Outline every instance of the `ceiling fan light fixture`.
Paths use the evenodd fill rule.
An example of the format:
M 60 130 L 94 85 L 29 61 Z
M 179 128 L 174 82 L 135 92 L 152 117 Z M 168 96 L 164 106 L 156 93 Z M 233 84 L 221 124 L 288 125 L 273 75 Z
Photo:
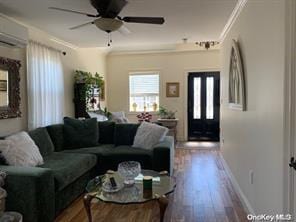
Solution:
M 100 29 L 106 32 L 112 32 L 118 30 L 123 24 L 123 22 L 121 20 L 109 18 L 99 18 L 94 21 L 94 24 Z

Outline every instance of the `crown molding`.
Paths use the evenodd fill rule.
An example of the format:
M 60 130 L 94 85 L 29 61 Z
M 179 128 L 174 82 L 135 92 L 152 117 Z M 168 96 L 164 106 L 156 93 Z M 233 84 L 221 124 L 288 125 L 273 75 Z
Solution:
M 185 44 L 171 44 L 159 45 L 141 46 L 129 48 L 130 47 L 122 48 L 114 48 L 109 51 L 108 55 L 118 55 L 147 54 L 152 54 L 171 53 L 188 53 L 193 52 L 197 53 L 202 52 L 207 52 L 216 51 L 220 49 L 219 45 L 214 46 L 207 50 L 203 47 L 199 46 L 194 43 L 187 43 Z
M 68 42 L 55 37 L 52 37 L 51 34 L 49 40 L 56 43 L 72 49 L 75 50 L 77 50 L 81 48 L 73 44 Z
M 219 38 L 219 42 L 222 43 L 233 25 L 240 14 L 244 7 L 248 1 L 249 0 L 238 0 L 238 3 L 236 5 L 229 18 L 221 33 Z

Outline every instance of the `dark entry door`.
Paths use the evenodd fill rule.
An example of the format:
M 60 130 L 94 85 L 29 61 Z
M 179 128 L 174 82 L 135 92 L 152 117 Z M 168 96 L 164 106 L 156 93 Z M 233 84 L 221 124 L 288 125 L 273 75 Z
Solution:
M 188 80 L 188 140 L 193 141 L 219 141 L 220 123 L 220 77 L 219 72 L 203 72 L 201 73 L 189 73 Z

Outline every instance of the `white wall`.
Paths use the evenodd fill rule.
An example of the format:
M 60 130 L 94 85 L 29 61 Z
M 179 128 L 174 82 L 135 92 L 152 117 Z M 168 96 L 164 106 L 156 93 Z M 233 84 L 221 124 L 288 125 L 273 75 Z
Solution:
M 223 103 L 221 107 L 221 121 L 222 135 L 225 142 L 222 148 L 223 155 L 246 197 L 257 214 L 266 213 L 273 214 L 283 212 L 283 165 L 283 132 L 284 80 L 285 38 L 285 1 L 267 0 L 249 0 L 241 13 L 227 35 L 222 45 L 221 54 L 222 99 Z M 228 97 L 228 84 L 229 62 L 232 38 L 238 40 L 244 65 L 247 95 L 247 111 L 245 112 L 230 110 L 227 103 Z M 254 170 L 254 184 L 249 184 L 249 171 Z
M 187 73 L 191 71 L 204 71 L 208 70 L 215 71 L 220 71 L 219 50 L 211 50 L 207 51 L 203 50 L 201 51 L 182 51 L 157 53 L 117 54 L 110 54 L 107 58 L 107 83 L 108 87 L 107 91 L 108 99 L 108 107 L 110 111 L 116 111 L 123 110 L 128 114 L 128 118 L 133 121 L 137 120 L 135 114 L 129 114 L 129 88 L 128 78 L 130 72 L 139 71 L 159 71 L 160 75 L 160 106 L 163 106 L 171 110 L 177 110 L 176 116 L 179 118 L 178 129 L 178 140 L 184 140 L 185 136 L 186 122 L 185 117 L 187 114 Z M 166 82 L 180 82 L 180 98 L 167 98 L 165 92 Z

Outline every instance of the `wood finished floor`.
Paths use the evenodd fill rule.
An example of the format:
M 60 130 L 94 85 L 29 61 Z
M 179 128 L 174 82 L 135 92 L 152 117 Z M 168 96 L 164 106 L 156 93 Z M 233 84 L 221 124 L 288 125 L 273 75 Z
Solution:
M 211 149 L 211 150 L 215 149 L 219 149 L 220 145 L 219 142 L 202 142 L 189 141 L 185 142 L 178 142 L 177 141 L 176 148 L 187 149 Z
M 238 197 L 234 190 L 232 185 L 225 171 L 219 155 L 219 150 L 215 149 L 176 149 L 175 166 L 175 171 L 174 175 L 177 179 L 177 187 L 174 194 L 169 197 L 170 202 L 166 212 L 165 222 L 241 222 L 246 221 L 246 214 Z M 124 205 L 126 206 L 100 203 L 92 203 L 93 222 L 159 222 L 159 210 L 156 202 L 150 202 L 142 205 Z M 82 196 L 60 214 L 55 222 L 87 222 L 86 214 L 84 210 Z

